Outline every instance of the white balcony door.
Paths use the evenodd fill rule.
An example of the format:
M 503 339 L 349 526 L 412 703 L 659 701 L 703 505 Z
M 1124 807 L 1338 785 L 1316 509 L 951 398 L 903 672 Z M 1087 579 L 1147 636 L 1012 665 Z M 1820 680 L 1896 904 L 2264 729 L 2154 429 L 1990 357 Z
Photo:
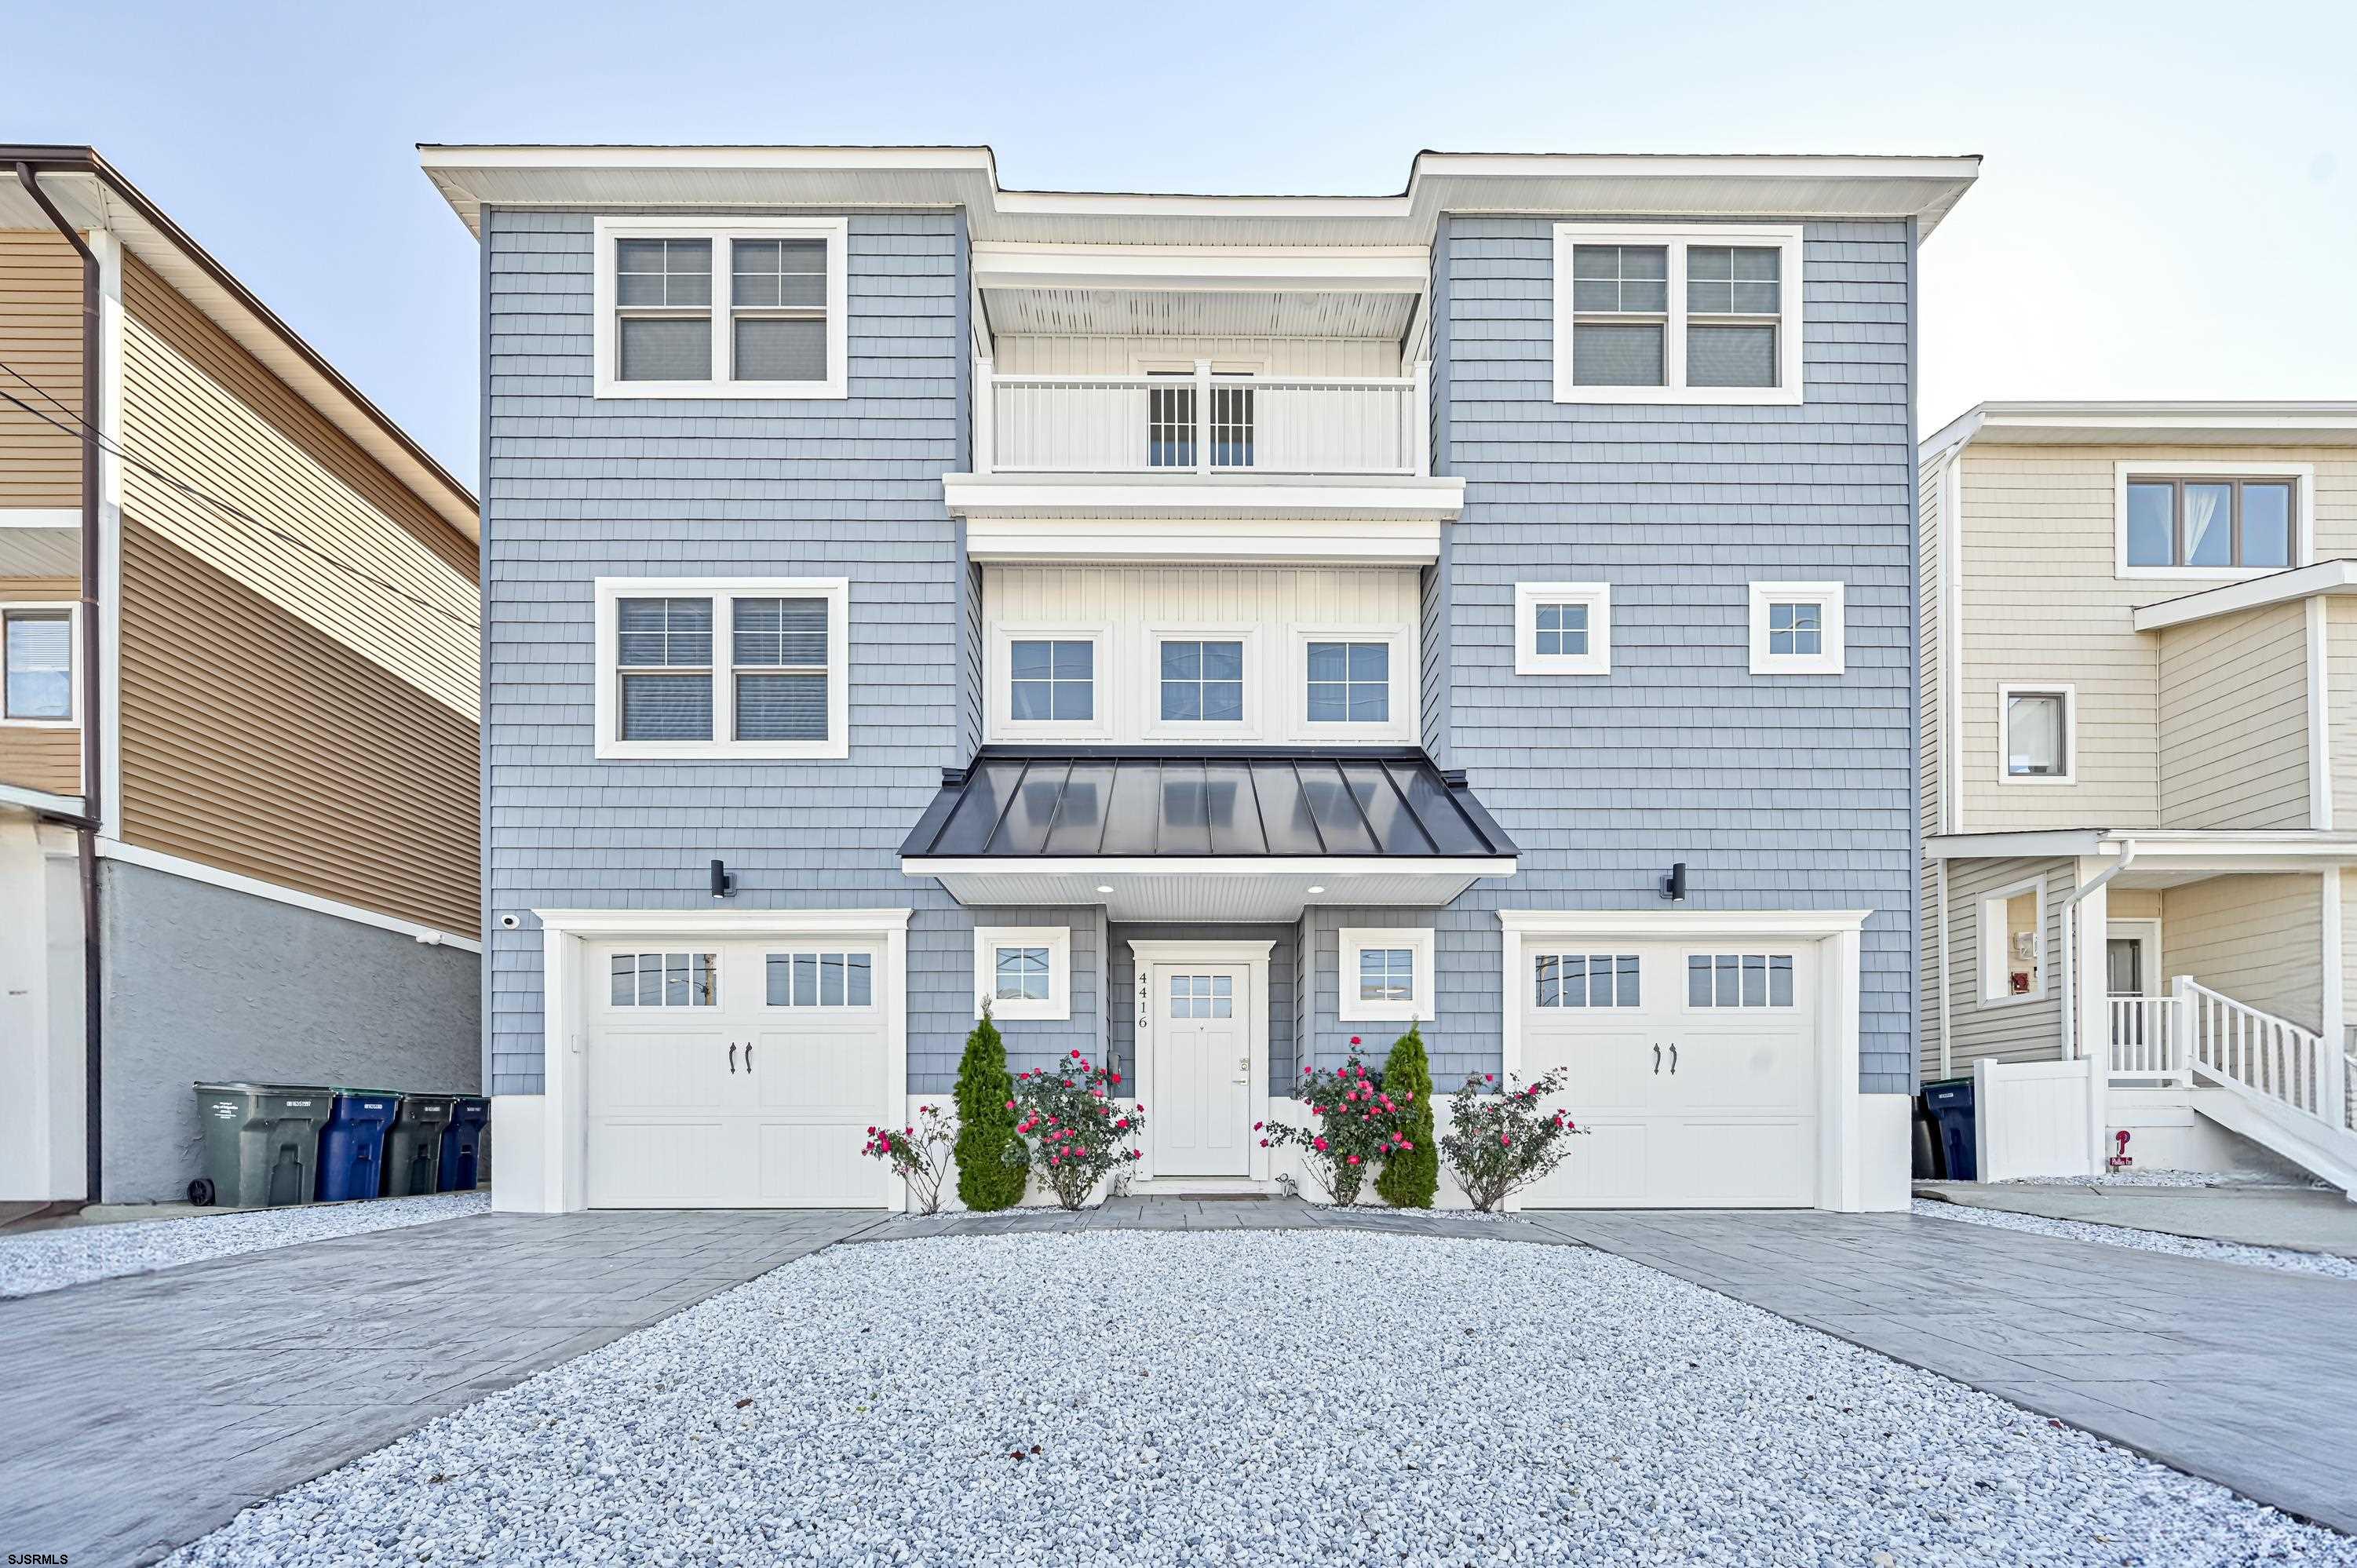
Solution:
M 1253 994 L 1251 966 L 1242 964 L 1191 964 L 1180 962 L 1154 965 L 1149 983 L 1154 1013 L 1156 1101 L 1147 1110 L 1155 1144 L 1155 1176 L 1243 1177 L 1251 1173 L 1253 1081 L 1252 1019 L 1262 1002 Z

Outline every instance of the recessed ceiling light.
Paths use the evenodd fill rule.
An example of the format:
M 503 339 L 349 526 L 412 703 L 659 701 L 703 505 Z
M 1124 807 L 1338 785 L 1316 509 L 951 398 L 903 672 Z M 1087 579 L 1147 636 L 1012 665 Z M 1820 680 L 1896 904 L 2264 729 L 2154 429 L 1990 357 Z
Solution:
M 1307 888 L 1307 892 L 1311 895 L 1323 895 L 1327 889 L 1321 886 L 1312 886 Z
M 1111 885 L 1097 885 L 1095 891 L 1100 894 L 1110 894 L 1114 890 Z

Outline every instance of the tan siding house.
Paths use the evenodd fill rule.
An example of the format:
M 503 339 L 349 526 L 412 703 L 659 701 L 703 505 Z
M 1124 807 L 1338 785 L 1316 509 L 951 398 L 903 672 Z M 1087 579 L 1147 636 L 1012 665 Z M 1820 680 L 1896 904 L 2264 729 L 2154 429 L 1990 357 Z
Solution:
M 470 1091 L 479 1087 L 477 517 L 473 498 L 120 175 L 86 147 L 10 148 L 35 169 L 47 209 L 13 182 L 0 184 L 0 378 L 33 412 L 0 402 L 0 616 L 11 617 L 0 662 L 10 705 L 0 716 L 0 907 L 32 912 L 19 940 L 0 939 L 0 1035 L 42 1042 L 0 1063 L 0 1200 L 180 1197 L 197 1171 L 193 1079 L 234 1079 Z M 102 310 L 98 353 L 84 364 L 85 270 Z M 86 419 L 105 450 L 93 492 L 82 494 Z M 16 703 L 54 705 L 70 692 L 71 722 L 18 719 Z M 79 979 L 94 948 L 95 987 Z M 94 1099 L 98 1137 L 81 1131 Z M 85 731 L 99 760 L 83 768 Z

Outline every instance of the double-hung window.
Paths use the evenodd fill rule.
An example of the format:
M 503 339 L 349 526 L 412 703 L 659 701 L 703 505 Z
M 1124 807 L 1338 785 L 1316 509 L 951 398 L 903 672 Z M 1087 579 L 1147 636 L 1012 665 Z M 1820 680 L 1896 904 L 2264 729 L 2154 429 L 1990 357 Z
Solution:
M 597 220 L 595 395 L 608 397 L 842 398 L 846 394 L 847 220 L 843 219 L 747 217 L 725 221 Z
M 847 582 L 834 579 L 599 579 L 597 587 L 599 658 L 597 755 L 608 758 L 834 758 L 847 756 Z
M 1802 397 L 1802 233 L 1798 227 L 1768 225 L 1641 226 L 1565 223 L 1555 228 L 1555 401 L 1567 403 L 1798 403 Z
M 2118 480 L 2117 572 L 2122 575 L 2171 575 L 2184 577 L 2230 577 L 2260 575 L 2301 564 L 2307 560 L 2306 497 L 2312 485 L 2312 467 L 2268 472 L 2231 471 L 2218 464 L 2143 467 L 2123 463 L 2116 466 Z
M 0 607 L 0 722 L 25 726 L 68 725 L 76 722 L 78 711 L 74 665 L 77 608 L 61 603 Z

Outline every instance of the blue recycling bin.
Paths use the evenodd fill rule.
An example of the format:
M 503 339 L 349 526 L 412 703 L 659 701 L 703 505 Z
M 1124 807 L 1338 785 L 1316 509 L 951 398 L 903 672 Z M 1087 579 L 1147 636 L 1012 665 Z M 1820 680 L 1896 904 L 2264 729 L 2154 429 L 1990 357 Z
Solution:
M 470 1191 L 478 1185 L 482 1138 L 490 1118 L 489 1099 L 477 1096 L 459 1096 L 453 1099 L 449 1123 L 443 1133 L 438 1176 L 439 1191 Z
M 339 1090 L 319 1137 L 316 1200 L 331 1202 L 378 1197 L 382 1193 L 386 1131 L 395 1120 L 399 1105 L 399 1094 L 386 1090 Z
M 1922 1089 L 1923 1106 L 1933 1125 L 1943 1176 L 1951 1181 L 1977 1181 L 1975 1084 L 1970 1077 L 1927 1082 Z

